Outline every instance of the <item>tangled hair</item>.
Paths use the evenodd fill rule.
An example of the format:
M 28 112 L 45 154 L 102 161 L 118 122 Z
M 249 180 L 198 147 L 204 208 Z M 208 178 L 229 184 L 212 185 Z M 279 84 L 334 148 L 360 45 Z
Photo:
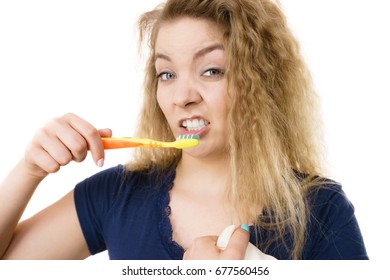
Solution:
M 309 214 L 309 210 L 305 199 L 308 189 L 316 183 L 312 180 L 322 173 L 321 162 L 320 127 L 317 97 L 313 89 L 310 76 L 300 53 L 299 45 L 287 25 L 285 17 L 280 8 L 270 0 L 169 0 L 164 4 L 143 15 L 139 22 L 141 44 L 146 38 L 151 51 L 146 70 L 144 103 L 141 113 L 138 132 L 139 136 L 171 141 L 174 137 L 164 116 L 158 105 L 156 96 L 157 86 L 154 51 L 157 34 L 161 25 L 178 18 L 187 17 L 210 20 L 217 23 L 223 33 L 225 54 L 227 58 L 226 76 L 228 83 L 228 125 L 230 170 L 232 179 L 229 190 L 229 197 L 234 204 L 242 219 L 274 233 L 273 238 L 258 241 L 260 248 L 265 252 L 272 242 L 286 245 L 286 236 L 292 236 L 291 258 L 300 259 L 305 240 L 305 232 Z M 143 170 L 155 165 L 164 168 L 175 166 L 181 158 L 181 151 L 172 149 L 151 150 L 142 149 L 128 168 L 134 170 Z M 259 205 L 263 207 L 263 211 L 259 214 Z

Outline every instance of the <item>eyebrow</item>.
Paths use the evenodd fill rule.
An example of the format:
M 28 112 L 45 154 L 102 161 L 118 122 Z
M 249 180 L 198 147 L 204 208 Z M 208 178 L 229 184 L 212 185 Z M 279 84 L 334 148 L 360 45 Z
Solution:
M 193 60 L 195 60 L 202 56 L 203 56 L 215 50 L 224 50 L 224 48 L 222 44 L 220 43 L 216 43 L 209 46 L 203 48 L 195 52 L 194 57 L 193 55 Z M 163 59 L 168 61 L 171 62 L 171 60 L 169 56 L 160 53 L 156 53 L 155 58 L 155 60 L 159 59 Z

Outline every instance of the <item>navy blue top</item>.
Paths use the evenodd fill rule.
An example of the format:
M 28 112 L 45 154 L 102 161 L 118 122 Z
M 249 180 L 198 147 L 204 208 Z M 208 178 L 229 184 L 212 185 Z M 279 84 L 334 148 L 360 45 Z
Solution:
M 108 249 L 109 258 L 122 260 L 129 259 L 137 260 L 150 259 L 154 260 L 177 259 L 182 259 L 184 252 L 183 248 L 172 239 L 172 229 L 170 221 L 169 191 L 173 184 L 176 171 L 163 172 L 155 171 L 127 173 L 123 165 L 119 165 L 98 173 L 78 184 L 75 189 L 75 204 L 81 227 L 91 254 L 95 254 Z M 368 259 L 363 240 L 354 212 L 354 208 L 343 192 L 340 185 L 334 183 L 330 183 L 309 195 L 311 215 L 307 231 L 307 241 L 303 250 L 302 259 Z M 280 243 L 275 242 L 266 250 L 259 248 L 264 252 L 270 254 L 278 259 L 289 259 L 288 249 Z M 255 229 L 251 226 L 251 243 L 256 243 Z M 261 229 L 258 237 L 265 238 L 270 234 Z M 286 237 L 287 245 L 290 239 Z

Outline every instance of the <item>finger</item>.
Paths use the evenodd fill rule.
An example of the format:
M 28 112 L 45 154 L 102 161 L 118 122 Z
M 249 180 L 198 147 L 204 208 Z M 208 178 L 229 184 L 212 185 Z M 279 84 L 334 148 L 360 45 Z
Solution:
M 108 128 L 104 128 L 106 129 L 99 129 L 98 132 L 101 137 L 112 137 L 112 130 Z
M 248 228 L 247 224 L 242 226 L 236 229 L 233 233 L 226 248 L 222 254 L 224 259 L 244 259 L 247 246 L 248 246 L 250 235 L 246 228 Z
M 55 173 L 60 170 L 61 165 L 48 153 L 46 151 L 40 150 L 42 151 L 37 151 L 36 156 L 37 159 L 40 167 L 42 169 L 49 174 L 54 173 Z
M 68 114 L 63 117 L 67 118 L 70 124 L 74 129 L 80 133 L 87 143 L 88 148 L 91 152 L 93 158 L 95 162 L 98 166 L 102 166 L 104 162 L 104 148 L 99 133 L 96 128 L 89 123 L 84 120 L 73 114 Z
M 54 118 L 48 122 L 46 126 L 40 131 L 44 131 L 37 138 L 45 145 L 45 149 L 55 158 L 53 159 L 58 159 L 58 161 L 62 166 L 68 163 L 72 160 L 79 162 L 83 161 L 87 155 L 88 149 L 88 145 L 86 141 L 82 135 L 70 125 L 68 120 L 65 118 Z M 61 156 L 65 156 L 66 158 L 62 160 Z M 49 149 L 51 145 L 55 148 Z
M 186 250 L 184 254 L 183 259 L 187 260 L 192 259 L 192 260 L 209 259 L 218 259 L 221 252 L 221 250 L 216 246 L 217 236 L 204 236 L 196 238 L 195 238 L 191 246 L 188 250 Z
M 27 163 L 30 167 L 34 174 L 38 174 L 38 177 L 44 177 L 48 174 L 57 172 L 61 167 L 59 163 L 46 151 L 41 147 L 37 147 L 30 143 L 26 150 L 25 159 Z
M 61 129 L 57 133 L 57 135 L 60 140 L 66 148 L 70 151 L 72 159 L 77 162 L 81 162 L 86 158 L 88 150 L 88 144 L 86 140 L 83 136 L 73 129 L 69 127 L 66 127 L 69 129 Z
M 58 166 L 63 166 L 69 163 L 72 159 L 72 155 L 68 148 L 63 144 L 61 140 L 54 135 L 50 135 L 48 131 L 42 129 L 37 132 L 36 137 L 37 140 L 33 141 L 33 147 L 39 150 L 42 149 L 55 161 L 60 165 Z

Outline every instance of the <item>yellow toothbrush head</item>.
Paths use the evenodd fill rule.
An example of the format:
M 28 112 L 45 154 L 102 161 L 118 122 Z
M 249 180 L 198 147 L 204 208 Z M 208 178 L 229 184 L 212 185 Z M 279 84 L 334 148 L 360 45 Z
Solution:
M 200 142 L 200 138 L 199 135 L 191 134 L 184 134 L 186 135 L 181 135 L 178 137 L 177 137 L 175 142 L 174 143 L 174 147 L 179 149 L 190 148 L 197 146 Z

